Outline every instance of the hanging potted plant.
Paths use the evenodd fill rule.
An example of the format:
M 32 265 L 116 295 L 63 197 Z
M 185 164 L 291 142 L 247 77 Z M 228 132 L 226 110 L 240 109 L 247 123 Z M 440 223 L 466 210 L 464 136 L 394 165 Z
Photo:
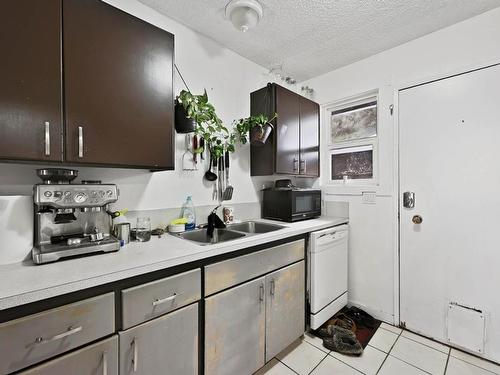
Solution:
M 274 128 L 271 122 L 277 117 L 276 113 L 270 120 L 267 116 L 261 114 L 256 116 L 252 116 L 235 121 L 234 125 L 237 135 L 238 141 L 245 145 L 248 141 L 255 146 L 263 146 L 266 142 Z

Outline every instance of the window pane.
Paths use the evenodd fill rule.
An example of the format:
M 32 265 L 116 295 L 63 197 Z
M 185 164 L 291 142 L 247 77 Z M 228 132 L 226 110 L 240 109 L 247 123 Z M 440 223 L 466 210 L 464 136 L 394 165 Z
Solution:
M 347 149 L 341 150 L 343 151 L 337 150 L 331 156 L 331 180 L 343 180 L 345 175 L 350 179 L 369 179 L 373 178 L 373 149 L 358 151 L 350 151 Z
M 377 136 L 377 101 L 351 107 L 331 112 L 331 121 L 330 126 L 331 138 L 331 142 L 334 143 L 349 141 Z

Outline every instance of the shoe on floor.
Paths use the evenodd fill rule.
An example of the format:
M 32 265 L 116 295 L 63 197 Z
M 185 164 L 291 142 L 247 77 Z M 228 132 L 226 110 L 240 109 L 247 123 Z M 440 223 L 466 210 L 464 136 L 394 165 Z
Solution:
M 354 356 L 360 356 L 363 352 L 363 348 L 357 338 L 355 334 L 349 330 L 336 326 L 330 325 L 328 327 L 332 334 L 330 337 L 323 337 L 323 346 L 328 349 L 342 354 Z

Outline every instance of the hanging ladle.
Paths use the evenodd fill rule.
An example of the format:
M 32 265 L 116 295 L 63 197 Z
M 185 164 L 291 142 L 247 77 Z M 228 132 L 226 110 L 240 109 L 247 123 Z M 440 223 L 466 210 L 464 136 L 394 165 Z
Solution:
M 212 153 L 210 153 L 210 159 L 209 168 L 206 172 L 204 176 L 206 180 L 210 181 L 214 181 L 217 180 L 217 176 L 216 174 L 212 172 Z

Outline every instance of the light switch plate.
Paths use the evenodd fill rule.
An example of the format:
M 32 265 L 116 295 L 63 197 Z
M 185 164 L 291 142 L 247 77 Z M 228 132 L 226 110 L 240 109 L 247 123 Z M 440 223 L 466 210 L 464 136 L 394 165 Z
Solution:
M 365 204 L 375 204 L 376 202 L 376 192 L 362 192 L 362 203 Z

